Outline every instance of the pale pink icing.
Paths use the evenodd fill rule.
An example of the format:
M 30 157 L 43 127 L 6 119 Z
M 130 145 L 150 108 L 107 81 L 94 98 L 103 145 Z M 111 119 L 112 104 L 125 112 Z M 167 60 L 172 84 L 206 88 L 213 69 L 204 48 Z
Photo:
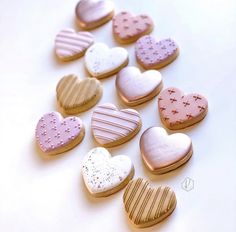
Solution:
M 165 129 L 160 127 L 151 127 L 145 131 L 142 135 L 140 139 L 140 148 L 142 156 L 144 160 L 152 171 L 156 171 L 165 167 L 167 167 L 185 158 L 191 150 L 192 145 L 191 140 L 188 136 L 182 133 L 177 133 L 170 135 L 167 134 Z
M 69 58 L 75 56 L 79 54 L 83 54 L 87 49 L 90 45 L 92 45 L 94 41 L 94 36 L 90 33 L 85 31 L 77 32 L 73 29 L 68 28 L 60 31 L 57 35 L 55 41 L 55 50 L 58 57 L 62 59 Z
M 147 35 L 142 37 L 136 42 L 135 49 L 136 57 L 137 59 L 144 68 L 153 68 L 157 65 L 163 63 L 177 52 L 178 48 L 177 44 L 171 39 L 164 39 L 160 41 L 156 41 L 156 39 L 149 35 Z
M 89 26 L 96 22 L 97 21 L 101 20 L 109 16 L 114 9 L 114 5 L 112 1 L 106 0 L 80 0 L 77 5 L 75 11 L 76 16 L 79 21 L 85 26 Z
M 92 131 L 94 136 L 98 142 L 102 145 L 116 141 L 127 136 L 135 130 L 139 125 L 141 121 L 139 113 L 137 111 L 130 109 L 126 109 L 119 111 L 118 111 L 116 107 L 112 104 L 107 103 L 99 106 L 94 110 L 91 121 Z
M 67 145 L 77 138 L 80 134 L 82 126 L 82 120 L 77 117 L 68 117 L 64 119 L 62 117 L 58 112 L 50 112 L 52 113 L 45 114 L 39 121 L 37 125 L 35 134 L 37 142 L 43 152 L 50 152 L 63 147 Z
M 151 70 L 141 73 L 139 69 L 135 67 L 131 66 L 122 69 L 117 75 L 116 79 L 116 83 L 117 89 L 122 96 L 122 97 L 126 99 L 126 101 L 130 102 L 141 99 L 147 96 L 153 92 L 162 82 L 162 78 L 160 72 L 159 72 L 155 70 Z

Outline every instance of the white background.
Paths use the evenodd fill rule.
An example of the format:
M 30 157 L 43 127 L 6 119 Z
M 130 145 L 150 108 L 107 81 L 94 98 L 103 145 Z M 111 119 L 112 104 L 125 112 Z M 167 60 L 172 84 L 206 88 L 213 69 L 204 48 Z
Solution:
M 74 10 L 77 0 L 43 0 L 39 1 L 23 0 L 0 0 L 0 50 L 1 54 L 0 69 L 0 103 L 1 107 L 0 122 L 0 231 L 9 232 L 63 232 L 92 231 L 115 232 L 140 231 L 132 226 L 125 214 L 122 201 L 123 190 L 109 197 L 102 199 L 95 199 L 89 196 L 81 178 L 81 160 L 86 153 L 95 146 L 90 130 L 90 120 L 92 109 L 79 115 L 84 121 L 86 128 L 86 135 L 82 143 L 73 150 L 52 158 L 41 157 L 35 145 L 34 132 L 37 121 L 43 114 L 57 109 L 55 94 L 56 84 L 63 75 L 73 73 L 82 78 L 86 78 L 83 59 L 61 64 L 54 56 L 54 38 L 58 31 L 66 27 L 78 28 L 75 23 Z M 155 186 L 166 183 L 176 191 L 178 201 L 177 208 L 169 218 L 156 226 L 145 229 L 141 231 L 202 232 L 220 231 L 236 232 L 236 156 L 235 141 L 236 119 L 236 58 L 236 4 L 234 0 L 181 0 L 177 1 L 163 0 L 115 0 L 116 12 L 127 10 L 136 13 L 148 13 L 155 20 L 155 28 L 152 34 L 158 39 L 170 37 L 176 40 L 180 47 L 180 56 L 171 64 L 161 70 L 165 87 L 175 86 L 187 92 L 198 92 L 206 96 L 209 102 L 209 113 L 202 122 L 183 131 L 193 139 L 194 155 L 186 165 L 171 173 L 159 176 L 150 175 L 142 163 L 139 150 L 139 139 L 142 132 L 148 127 L 161 125 L 157 109 L 157 98 L 136 108 L 141 114 L 143 121 L 142 131 L 130 142 L 110 150 L 113 155 L 126 154 L 133 160 L 136 172 L 135 177 L 142 177 L 147 179 Z M 102 80 L 104 94 L 100 103 L 109 102 L 114 103 L 121 108 L 125 107 L 116 96 L 115 76 Z M 110 46 L 118 46 L 112 35 L 111 22 L 93 31 L 97 41 L 106 43 Z M 194 179 L 194 190 L 187 192 L 181 188 L 181 182 L 187 177 Z M 130 55 L 130 65 L 137 65 L 134 56 L 134 44 L 126 46 Z

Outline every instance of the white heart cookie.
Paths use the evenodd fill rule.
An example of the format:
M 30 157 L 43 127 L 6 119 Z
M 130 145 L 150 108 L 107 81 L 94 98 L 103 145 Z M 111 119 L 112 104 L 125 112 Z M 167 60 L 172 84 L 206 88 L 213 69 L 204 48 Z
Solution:
M 100 43 L 96 43 L 93 45 L 86 51 L 85 56 L 85 65 L 89 73 L 94 77 L 98 78 L 102 78 L 110 76 L 118 72 L 119 71 L 128 64 L 128 53 L 126 49 L 119 47 L 112 48 L 110 49 L 106 44 Z
M 112 194 L 116 192 L 125 187 L 128 183 L 133 177 L 134 173 L 134 168 L 132 163 L 129 157 L 122 155 L 111 157 L 110 153 L 106 149 L 101 147 L 97 147 L 89 151 L 89 152 L 85 157 L 83 161 L 82 172 L 83 178 L 86 186 L 88 190 L 93 196 L 98 197 L 104 197 Z

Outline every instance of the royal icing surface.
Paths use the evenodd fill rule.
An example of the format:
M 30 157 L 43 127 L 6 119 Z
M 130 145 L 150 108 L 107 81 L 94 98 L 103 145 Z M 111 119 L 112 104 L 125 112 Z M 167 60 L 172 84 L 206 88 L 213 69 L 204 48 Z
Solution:
M 186 135 L 181 133 L 177 133 L 170 135 L 168 135 L 165 129 L 158 127 L 151 127 L 144 132 L 141 137 L 140 142 L 140 148 L 142 156 L 144 161 L 151 170 L 151 171 L 155 171 L 169 166 L 181 160 L 186 157 L 191 150 L 192 144 L 191 139 Z
M 148 182 L 141 178 L 139 178 L 134 180 L 130 181 L 125 190 L 123 197 L 124 206 L 129 218 L 136 226 L 140 227 L 144 227 L 148 226 L 153 225 L 159 222 L 169 215 L 175 208 L 177 202 L 175 194 L 173 190 L 168 187 L 162 186 L 155 188 L 151 188 Z
M 97 26 L 101 25 L 101 24 L 106 22 L 110 20 L 109 14 L 112 18 L 112 16 L 114 9 L 114 5 L 112 1 L 106 0 L 80 0 L 77 5 L 75 10 L 76 16 L 78 20 L 81 27 L 90 29 Z M 105 22 L 104 21 L 106 18 Z
M 57 55 L 60 59 L 65 60 L 78 56 L 78 57 L 84 53 L 87 49 L 87 48 L 93 44 L 94 40 L 94 38 L 92 34 L 88 32 L 83 31 L 79 32 L 77 32 L 73 29 L 67 28 L 68 29 L 61 30 L 57 35 L 55 41 L 55 50 Z
M 176 88 L 167 88 L 161 92 L 158 98 L 158 104 L 160 115 L 162 119 L 169 128 L 170 128 L 176 125 L 180 125 L 185 123 L 188 122 L 195 121 L 192 119 L 194 119 L 205 113 L 207 111 L 208 105 L 206 98 L 199 94 L 192 94 L 184 95 L 184 93 L 180 90 Z
M 152 93 L 162 82 L 162 78 L 161 73 L 155 70 L 151 70 L 141 73 L 139 69 L 135 67 L 127 67 L 123 69 L 117 74 L 116 82 L 116 86 L 121 97 L 125 99 L 126 102 L 129 102 L 136 101 L 145 97 Z
M 124 109 L 119 111 L 116 107 L 112 104 L 107 103 L 107 104 L 100 105 L 96 107 L 93 113 L 91 121 L 91 125 L 93 134 L 97 142 L 102 145 L 105 145 L 112 142 L 117 141 L 127 136 L 133 132 L 140 124 L 141 120 L 140 116 L 138 112 L 132 109 Z
M 106 149 L 101 147 L 98 147 L 91 150 L 85 157 L 83 161 L 82 172 L 83 178 L 86 185 L 88 189 L 91 193 L 100 193 L 108 191 L 120 185 L 130 174 L 133 168 L 131 160 L 126 156 L 122 155 L 111 157 L 110 153 Z
M 147 15 L 142 15 L 134 16 L 128 12 L 122 12 L 118 14 L 113 18 L 113 32 L 117 37 L 125 42 L 127 40 L 132 40 L 132 38 L 137 39 L 142 35 L 150 31 L 153 26 L 153 22 L 151 18 Z
M 72 142 L 80 135 L 82 126 L 82 120 L 77 117 L 68 117 L 63 119 L 61 115 L 57 112 L 50 112 L 52 113 L 45 114 L 39 121 L 37 125 L 35 134 L 37 143 L 39 144 L 39 146 L 43 152 L 50 152 L 56 150 L 65 146 Z
M 88 103 L 95 98 L 99 91 L 101 91 L 101 83 L 95 78 L 89 78 L 82 80 L 81 80 L 74 75 L 70 75 L 63 77 L 59 82 L 56 89 L 57 93 L 57 98 L 61 107 L 66 111 L 77 108 L 83 106 Z
M 168 61 L 170 61 L 171 57 L 175 57 L 178 52 L 178 47 L 176 43 L 171 39 L 164 39 L 160 41 L 157 42 L 155 38 L 149 35 L 147 35 L 142 37 L 136 42 L 135 49 L 136 57 L 138 61 L 143 67 L 148 69 L 150 68 L 154 68 L 157 66 L 162 66 L 162 64 L 164 64 Z
M 106 44 L 100 43 L 96 43 L 90 47 L 86 52 L 85 57 L 85 64 L 89 72 L 92 76 L 96 77 L 112 72 L 120 67 L 126 62 L 128 58 L 128 54 L 125 48 L 117 47 L 109 49 Z

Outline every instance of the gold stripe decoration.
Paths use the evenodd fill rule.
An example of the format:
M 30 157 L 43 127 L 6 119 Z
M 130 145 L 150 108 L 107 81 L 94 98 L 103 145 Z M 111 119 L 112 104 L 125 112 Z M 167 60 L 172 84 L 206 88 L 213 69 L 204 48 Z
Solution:
M 176 206 L 177 202 L 175 193 L 170 187 L 166 186 L 160 186 L 156 188 L 152 188 L 147 180 L 141 179 L 143 178 L 139 178 L 134 180 L 130 181 L 125 190 L 123 197 L 124 206 L 126 211 L 129 218 L 136 227 L 148 227 L 156 224 L 168 217 L 174 210 Z
M 95 105 L 100 99 L 102 95 L 102 86 L 100 82 L 95 78 L 90 78 L 84 79 L 82 80 L 75 75 L 73 74 L 69 74 L 71 75 L 64 76 L 59 82 L 56 87 L 57 99 L 59 105 L 65 113 L 70 114 L 74 114 L 82 112 L 87 110 Z

